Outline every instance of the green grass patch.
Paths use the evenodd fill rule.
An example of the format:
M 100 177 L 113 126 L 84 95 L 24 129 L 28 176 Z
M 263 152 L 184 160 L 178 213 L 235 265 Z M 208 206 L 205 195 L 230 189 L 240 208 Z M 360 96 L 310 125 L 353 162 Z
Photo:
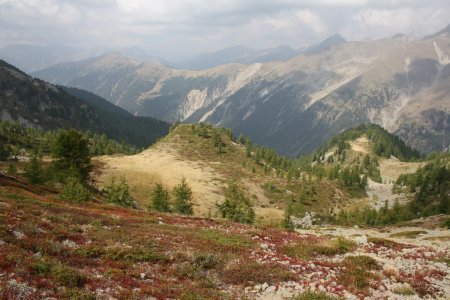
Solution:
M 71 287 L 73 288 L 78 287 L 82 287 L 86 284 L 87 278 L 83 275 L 77 270 L 61 263 L 59 263 L 52 267 L 51 274 L 55 282 L 62 286 Z
M 450 229 L 450 218 L 447 218 L 447 219 L 443 221 L 442 226 L 443 227 L 449 229 Z
M 102 257 L 107 259 L 111 259 L 116 261 L 131 262 L 164 262 L 170 260 L 166 256 L 155 253 L 152 249 L 132 248 L 107 248 L 102 256 Z
M 83 289 L 74 288 L 70 288 L 65 291 L 64 295 L 63 295 L 65 299 L 78 300 L 95 300 L 96 298 L 95 294 L 92 293 Z
M 224 269 L 219 275 L 221 277 L 222 281 L 228 284 L 236 284 L 236 285 L 245 283 L 250 284 L 263 283 L 274 284 L 285 281 L 295 280 L 296 276 L 287 270 L 284 266 L 277 264 L 261 264 L 256 262 L 252 262 L 242 262 L 233 264 Z
M 244 236 L 239 235 L 235 234 L 228 234 L 221 232 L 217 230 L 211 230 L 203 230 L 198 232 L 197 234 L 199 238 L 212 242 L 218 245 L 236 248 L 251 248 L 254 246 L 254 242 L 250 239 Z
M 415 238 L 420 235 L 422 234 L 426 234 L 427 232 L 428 231 L 421 230 L 417 230 L 415 231 L 407 231 L 395 233 L 390 235 L 390 237 L 397 238 L 406 238 L 410 239 Z
M 338 277 L 338 282 L 343 285 L 348 287 L 351 290 L 355 290 L 360 292 L 368 288 L 370 279 L 374 278 L 374 275 L 370 272 L 373 270 L 377 270 L 381 269 L 380 265 L 376 261 L 376 260 L 368 256 L 347 256 L 342 263 L 343 268 L 341 270 Z
M 32 273 L 33 273 L 39 276 L 45 276 L 49 274 L 50 274 L 52 267 L 52 263 L 48 260 L 44 258 L 40 258 L 36 259 L 31 263 L 29 267 Z
M 223 267 L 224 263 L 221 258 L 213 254 L 200 254 L 194 256 L 187 260 L 178 264 L 176 267 L 177 275 L 180 277 L 193 279 L 197 281 L 204 287 L 211 288 L 215 288 L 216 284 L 213 279 L 209 276 L 208 270 L 216 269 Z
M 382 246 L 388 248 L 393 248 L 399 244 L 397 242 L 388 239 L 376 237 L 368 237 L 368 242 L 372 243 L 376 245 Z
M 393 293 L 398 295 L 411 296 L 416 294 L 412 288 L 407 286 L 402 286 L 393 290 Z
M 315 256 L 321 255 L 330 256 L 346 253 L 353 250 L 357 245 L 353 242 L 343 238 L 338 238 L 333 240 L 317 241 L 303 241 L 294 245 L 290 245 L 282 246 L 280 250 L 283 254 L 303 260 L 307 260 Z
M 292 300 L 333 300 L 337 299 L 337 298 L 329 296 L 326 294 L 322 292 L 315 292 L 307 291 L 291 299 Z
M 9 190 L 1 190 L 0 188 L 0 197 L 6 198 L 12 200 L 13 200 L 18 204 L 16 205 L 33 204 L 42 205 L 42 202 L 32 198 L 24 196 L 24 195 L 8 191 Z M 23 208 L 24 208 L 24 206 L 20 207 Z
M 105 254 L 105 250 L 103 247 L 91 246 L 84 246 L 86 247 L 79 248 L 74 250 L 74 254 L 78 255 L 84 258 L 98 258 Z
M 434 261 L 439 262 L 445 264 L 449 267 L 450 267 L 450 258 L 448 257 L 441 257 L 439 258 L 438 258 Z
M 378 270 L 382 268 L 380 266 L 374 258 L 367 256 L 362 255 L 360 256 L 347 256 L 344 260 L 344 264 L 351 267 L 355 267 L 362 268 L 368 270 Z

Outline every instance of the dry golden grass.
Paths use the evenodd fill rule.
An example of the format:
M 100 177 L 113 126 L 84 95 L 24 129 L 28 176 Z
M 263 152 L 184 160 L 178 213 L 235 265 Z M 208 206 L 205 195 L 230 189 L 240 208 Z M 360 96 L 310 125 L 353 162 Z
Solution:
M 211 168 L 194 161 L 181 160 L 176 150 L 170 144 L 160 143 L 158 145 L 136 155 L 130 156 L 105 156 L 97 158 L 104 166 L 101 174 L 97 179 L 101 186 L 108 182 L 112 176 L 125 176 L 126 180 L 129 184 L 131 193 L 142 206 L 147 207 L 150 203 L 151 190 L 156 183 L 161 182 L 167 188 L 172 189 L 184 176 L 192 189 L 194 198 L 194 214 L 202 216 L 206 216 L 209 210 L 215 209 L 215 203 L 219 202 L 223 200 L 222 191 L 222 178 Z
M 277 176 L 275 169 L 265 173 L 263 162 L 256 163 L 253 159 L 246 156 L 245 147 L 230 140 L 225 133 L 218 131 L 223 144 L 222 152 L 218 153 L 212 139 L 213 129 L 209 128 L 207 137 L 203 137 L 200 133 L 200 126 L 195 126 L 193 131 L 191 125 L 179 125 L 169 135 L 150 148 L 141 153 L 131 156 L 104 156 L 96 159 L 99 165 L 103 166 L 96 178 L 100 186 L 104 185 L 112 176 L 125 176 L 130 187 L 131 193 L 143 207 L 148 207 L 150 203 L 150 195 L 155 183 L 161 183 L 169 189 L 180 182 L 181 178 L 185 177 L 193 192 L 194 200 L 194 214 L 198 216 L 214 216 L 217 211 L 216 205 L 224 200 L 224 187 L 231 181 L 236 181 L 251 200 L 255 208 L 257 224 L 279 225 L 283 217 L 285 206 L 292 200 L 297 201 L 300 194 L 307 192 L 309 196 L 301 202 L 299 214 L 306 212 L 327 213 L 332 206 L 336 212 L 343 206 L 354 201 L 349 193 L 342 190 L 334 182 L 325 180 L 319 181 L 313 178 L 307 182 L 303 179 L 293 179 L 289 181 L 283 176 Z M 266 188 L 269 184 L 275 186 L 274 190 Z
M 423 163 L 407 162 L 403 162 L 393 159 L 382 159 L 379 161 L 380 167 L 379 165 L 381 175 L 384 181 L 388 182 L 396 180 L 400 175 L 410 173 L 414 173 L 417 169 L 423 165 Z
M 182 177 L 185 177 L 193 192 L 194 202 L 194 214 L 198 216 L 211 216 L 217 211 L 216 204 L 224 201 L 224 194 L 223 189 L 229 181 L 236 180 L 242 187 L 253 202 L 257 216 L 257 223 L 278 225 L 283 217 L 283 206 L 279 207 L 267 198 L 261 186 L 271 175 L 264 174 L 262 167 L 256 164 L 256 172 L 252 172 L 253 161 L 245 156 L 245 152 L 242 146 L 231 142 L 224 137 L 222 139 L 226 144 L 224 153 L 217 154 L 214 147 L 209 146 L 210 139 L 204 139 L 192 133 L 189 126 L 179 126 L 171 134 L 155 145 L 141 153 L 131 156 L 103 156 L 96 159 L 101 168 L 95 179 L 101 188 L 113 177 L 124 176 L 129 185 L 132 196 L 144 207 L 149 207 L 151 191 L 155 183 L 161 183 L 170 190 L 175 185 L 179 183 Z M 283 179 L 274 179 L 280 181 L 286 181 Z
M 363 136 L 350 143 L 352 151 L 359 152 L 365 154 L 369 154 L 370 152 L 369 141 L 366 136 Z

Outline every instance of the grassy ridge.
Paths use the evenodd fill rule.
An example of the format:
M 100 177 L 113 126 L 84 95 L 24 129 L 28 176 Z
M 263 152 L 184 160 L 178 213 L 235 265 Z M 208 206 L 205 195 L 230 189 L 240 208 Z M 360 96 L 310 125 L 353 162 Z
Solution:
M 373 124 L 362 124 L 360 126 L 346 130 L 333 138 L 328 142 L 312 153 L 311 155 L 322 156 L 332 148 L 337 147 L 340 149 L 345 149 L 349 148 L 348 142 L 357 139 L 364 135 L 366 136 L 372 144 L 373 153 L 381 157 L 389 158 L 393 156 L 402 161 L 412 161 L 420 159 L 424 157 L 417 151 L 405 144 L 405 142 L 398 137 L 390 133 L 379 125 Z

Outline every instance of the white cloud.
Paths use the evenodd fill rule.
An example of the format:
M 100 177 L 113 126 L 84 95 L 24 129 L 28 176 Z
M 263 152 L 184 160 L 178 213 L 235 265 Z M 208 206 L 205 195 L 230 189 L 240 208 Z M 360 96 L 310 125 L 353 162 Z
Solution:
M 366 37 L 379 38 L 390 36 L 397 33 L 402 33 L 412 35 L 418 37 L 430 34 L 446 26 L 450 19 L 450 9 L 441 9 L 434 7 L 401 7 L 392 9 L 380 9 L 370 8 L 361 10 L 355 13 L 343 27 L 341 31 L 357 39 Z
M 295 14 L 302 23 L 309 27 L 313 30 L 315 34 L 320 35 L 326 33 L 327 29 L 325 24 L 318 15 L 314 13 L 310 10 L 300 10 Z
M 288 44 L 295 47 L 303 46 L 320 40 L 329 35 L 339 32 L 349 39 L 376 38 L 384 37 L 400 32 L 422 35 L 429 34 L 442 28 L 450 22 L 450 1 L 446 0 L 76 0 L 0 0 L 0 46 L 22 42 L 42 44 L 49 43 L 69 43 L 77 45 L 127 47 L 135 44 L 160 54 L 170 56 L 188 56 L 201 52 L 239 44 L 246 44 L 255 48 L 274 47 L 280 44 Z

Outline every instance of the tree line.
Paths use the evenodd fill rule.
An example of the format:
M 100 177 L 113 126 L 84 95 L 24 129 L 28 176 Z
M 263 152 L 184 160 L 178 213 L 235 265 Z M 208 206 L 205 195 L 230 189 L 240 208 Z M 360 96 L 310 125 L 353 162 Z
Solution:
M 18 157 L 23 149 L 31 150 L 42 155 L 51 154 L 52 150 L 51 148 L 54 144 L 60 132 L 66 129 L 54 130 L 44 130 L 30 127 L 26 127 L 16 122 L 0 121 L 0 160 L 7 160 L 9 156 Z M 88 141 L 87 146 L 90 155 L 109 155 L 119 153 L 130 155 L 140 152 L 140 148 L 122 142 L 120 143 L 109 138 L 104 134 L 97 134 L 89 131 L 83 132 L 77 131 L 83 139 Z

